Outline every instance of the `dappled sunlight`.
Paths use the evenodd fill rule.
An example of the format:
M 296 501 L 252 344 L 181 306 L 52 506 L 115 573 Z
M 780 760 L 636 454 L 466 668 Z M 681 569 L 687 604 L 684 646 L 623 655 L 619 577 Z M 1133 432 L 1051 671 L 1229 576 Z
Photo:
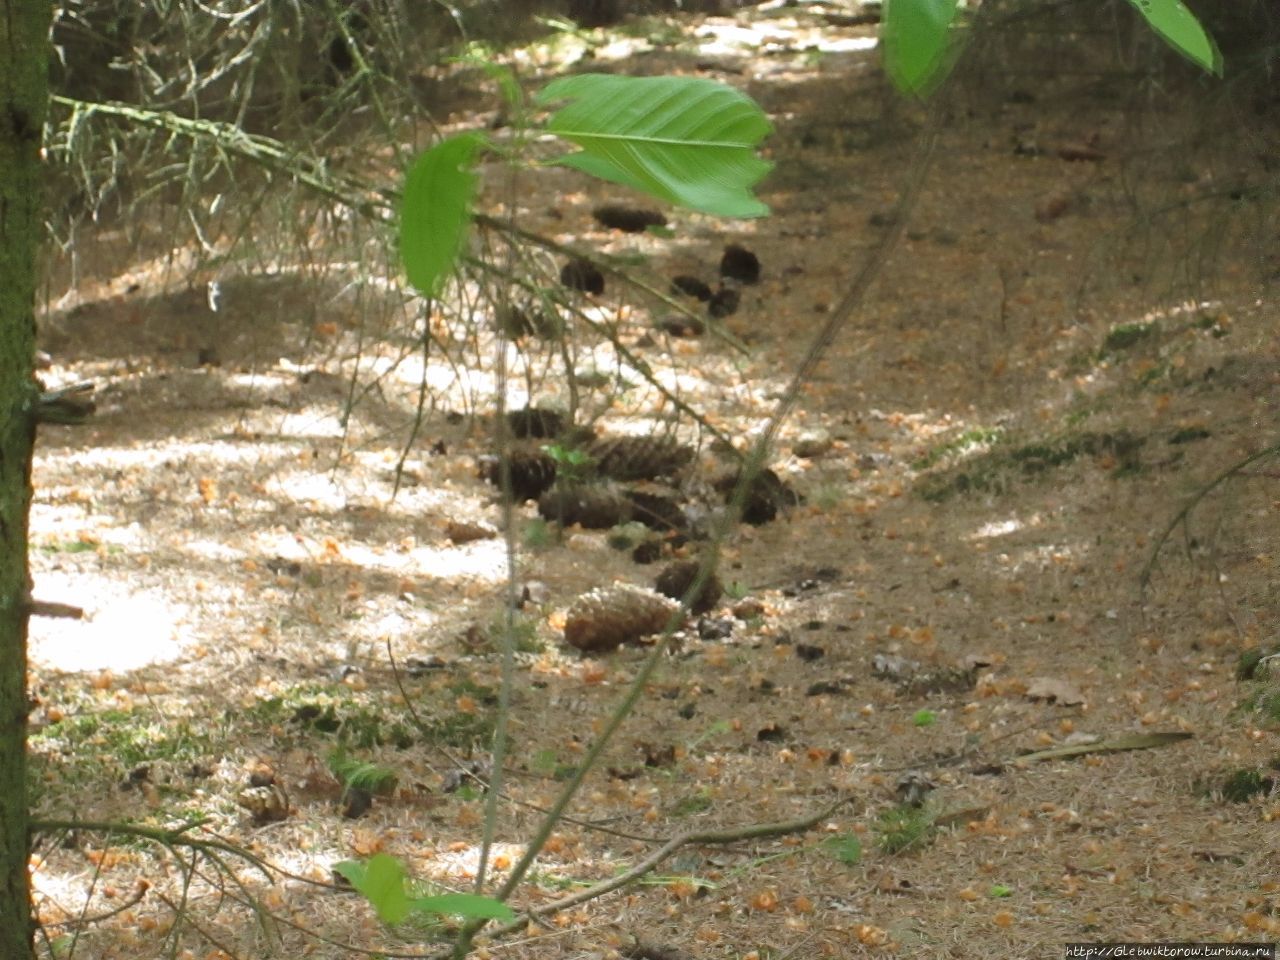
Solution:
M 1023 528 L 1023 521 L 1017 518 L 1011 518 L 1003 520 L 986 522 L 976 531 L 968 536 L 968 540 L 983 540 L 1001 537 L 1017 532 Z
M 34 595 L 39 599 L 73 602 L 85 610 L 85 620 L 33 617 L 30 628 L 30 653 L 33 664 L 67 672 L 102 671 L 125 672 L 181 659 L 193 641 L 188 626 L 195 615 L 190 607 L 151 589 L 135 590 L 101 576 L 50 571 L 36 574 Z
M 406 865 L 412 895 L 473 889 L 486 827 L 493 833 L 488 891 L 507 877 L 570 777 L 587 777 L 510 903 L 551 913 L 476 950 L 519 960 L 634 954 L 847 956 L 855 943 L 905 955 L 963 942 L 1005 960 L 1025 942 L 1066 941 L 1078 916 L 1117 916 L 1143 935 L 1199 929 L 1254 896 L 1270 799 L 1220 809 L 1195 778 L 1267 757 L 1269 731 L 1254 716 L 1239 724 L 1237 650 L 1267 644 L 1276 507 L 1270 468 L 1206 499 L 1154 592 L 1138 597 L 1137 572 L 1180 497 L 1257 445 L 1276 381 L 1274 316 L 1207 304 L 1149 313 L 1154 277 L 1131 228 L 1149 188 L 1191 220 L 1209 207 L 1191 155 L 1171 175 L 1121 119 L 1134 65 L 1118 76 L 1002 60 L 941 110 L 895 101 L 874 39 L 882 5 L 773 0 L 714 15 L 629 16 L 615 31 L 548 20 L 536 46 L 476 43 L 423 63 L 439 38 L 376 30 L 382 5 L 312 5 L 299 25 L 321 59 L 338 48 L 371 54 L 353 72 L 295 78 L 307 109 L 341 122 L 310 142 L 333 195 L 289 198 L 287 170 L 211 200 L 195 178 L 181 192 L 208 245 L 185 246 L 170 266 L 130 252 L 119 277 L 87 281 L 41 324 L 47 388 L 92 379 L 99 411 L 84 427 L 41 430 L 30 541 L 36 600 L 84 608 L 84 620 L 32 618 L 31 739 L 37 816 L 176 826 L 189 838 L 239 846 L 286 873 L 265 876 L 229 850 L 168 849 L 86 826 L 42 837 L 33 875 L 53 937 L 83 937 L 75 956 L 150 957 L 430 955 L 457 922 L 387 925 L 332 872 L 337 862 L 388 854 Z M 718 219 L 555 165 L 536 92 L 573 63 L 573 71 L 724 82 L 755 100 L 773 131 L 759 150 L 774 169 L 756 185 L 769 217 Z M 408 288 L 390 228 L 409 152 L 461 131 L 486 138 L 461 272 L 425 298 Z M 1196 732 L 1166 751 L 1029 756 L 1137 731 Z M 714 582 L 657 648 L 653 624 L 701 563 Z M 86 220 L 79 242 L 123 258 L 131 229 L 188 234 L 160 219 L 111 234 Z M 736 519 L 726 507 L 752 445 L 768 432 L 762 475 Z M 408 70 L 381 109 L 342 113 L 392 61 Z M 731 842 L 688 845 L 641 879 L 624 875 L 672 838 L 715 830 Z M 509 736 L 500 792 L 488 789 L 499 723 Z M 630 713 L 599 755 L 589 751 L 624 697 Z M 1144 861 L 1150 824 L 1169 832 L 1170 857 Z M 921 817 L 910 849 L 885 828 L 898 814 Z M 564 272 L 580 256 L 601 267 L 602 289 Z M 1203 893 L 1205 830 L 1214 835 L 1212 898 Z M 618 226 L 608 207 L 649 222 L 642 232 Z M 1174 912 L 1152 921 L 1147 886 Z M 1020 20 L 998 42 L 1024 42 Z M 1192 596 L 1199 575 L 1218 593 Z
M 480 865 L 481 846 L 477 843 L 457 842 L 431 859 L 432 872 L 442 880 L 462 881 L 475 879 Z M 490 876 L 500 878 L 525 852 L 523 845 L 497 841 L 490 849 L 489 860 Z
M 809 51 L 828 53 L 866 52 L 875 48 L 879 43 L 874 34 L 854 37 L 834 35 L 830 29 L 821 29 L 812 25 L 801 25 L 798 20 L 784 17 L 748 24 L 726 18 L 710 17 L 696 29 L 695 35 L 700 53 L 707 56 L 739 56 L 747 53 L 770 54 L 803 53 Z M 772 9 L 774 5 L 762 4 L 761 10 Z
M 400 552 L 375 549 L 356 543 L 348 544 L 342 547 L 343 558 L 363 569 L 378 570 L 403 576 L 415 576 L 461 584 L 468 579 L 497 584 L 506 580 L 507 574 L 507 560 L 504 542 L 497 539 L 474 542 L 459 548 L 448 543 L 439 547 L 417 546 Z

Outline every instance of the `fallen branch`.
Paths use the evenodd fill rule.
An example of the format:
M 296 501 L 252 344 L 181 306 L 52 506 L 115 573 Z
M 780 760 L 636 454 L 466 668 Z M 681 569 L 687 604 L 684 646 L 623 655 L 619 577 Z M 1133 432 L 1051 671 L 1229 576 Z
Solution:
M 555 901 L 532 909 L 515 920 L 494 929 L 490 935 L 500 937 L 525 927 L 532 921 L 544 918 L 587 901 L 596 899 L 622 887 L 649 873 L 683 847 L 720 845 L 805 832 L 827 819 L 839 809 L 852 801 L 854 796 L 844 796 L 815 812 L 793 820 L 749 825 L 740 827 L 706 831 L 690 831 L 673 837 L 625 872 Z M 445 951 L 435 956 L 443 958 L 451 955 L 452 951 Z

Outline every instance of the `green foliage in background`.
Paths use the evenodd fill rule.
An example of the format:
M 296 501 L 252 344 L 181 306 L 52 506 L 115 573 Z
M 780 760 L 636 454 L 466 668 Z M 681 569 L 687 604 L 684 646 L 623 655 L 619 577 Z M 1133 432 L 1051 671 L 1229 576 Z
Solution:
M 884 68 L 893 84 L 904 94 L 926 97 L 944 80 L 954 59 L 953 53 L 957 40 L 954 29 L 960 7 L 956 0 L 885 0 L 881 33 Z M 1191 12 L 1180 0 L 1130 0 L 1152 29 L 1172 48 L 1196 65 L 1219 77 L 1222 73 L 1222 58 L 1216 45 Z

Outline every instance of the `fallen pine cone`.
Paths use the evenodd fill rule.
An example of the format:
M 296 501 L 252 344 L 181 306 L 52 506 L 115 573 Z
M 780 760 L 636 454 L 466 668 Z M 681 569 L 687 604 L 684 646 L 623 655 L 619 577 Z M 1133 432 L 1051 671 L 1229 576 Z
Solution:
M 547 452 L 531 447 L 513 447 L 510 453 L 510 480 L 512 492 L 516 503 L 538 498 L 554 484 L 557 474 L 557 463 Z M 480 478 L 498 487 L 502 486 L 501 458 L 496 455 L 486 455 L 479 458 L 478 471 Z
M 613 485 L 592 483 L 553 488 L 543 493 L 538 499 L 539 514 L 545 520 L 557 522 L 566 527 L 578 524 L 585 529 L 608 529 L 629 520 L 633 509 L 632 503 Z
M 599 269 L 589 261 L 583 258 L 575 258 L 565 263 L 560 272 L 560 281 L 562 285 L 568 288 L 596 295 L 603 294 L 605 286 L 605 278 Z
M 685 596 L 693 585 L 701 566 L 700 562 L 693 560 L 680 560 L 667 564 L 656 578 L 655 587 L 658 592 L 678 602 Z M 700 591 L 690 600 L 689 608 L 693 614 L 706 613 L 715 607 L 723 594 L 723 585 L 713 570 L 702 584 Z
M 604 227 L 631 233 L 641 233 L 650 227 L 665 227 L 668 222 L 665 216 L 657 211 L 614 204 L 607 204 L 595 208 L 592 212 L 593 218 Z
M 564 630 L 566 642 L 580 651 L 592 653 L 611 652 L 624 643 L 634 642 L 646 636 L 662 632 L 675 612 L 679 610 L 679 604 L 651 590 L 626 584 L 616 584 L 593 590 L 577 598 L 568 610 Z
M 691 446 L 681 443 L 669 436 L 627 436 L 598 437 L 586 447 L 599 475 L 623 482 L 655 479 L 676 473 L 693 460 L 694 451 Z

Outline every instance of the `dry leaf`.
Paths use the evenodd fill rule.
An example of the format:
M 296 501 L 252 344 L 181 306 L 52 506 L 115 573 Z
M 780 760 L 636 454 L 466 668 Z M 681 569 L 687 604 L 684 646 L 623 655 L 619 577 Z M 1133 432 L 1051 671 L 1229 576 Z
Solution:
M 1044 700 L 1065 706 L 1078 705 L 1085 702 L 1085 698 L 1075 686 L 1058 678 L 1046 677 L 1037 677 L 1030 680 L 1025 695 L 1028 699 L 1037 700 Z

